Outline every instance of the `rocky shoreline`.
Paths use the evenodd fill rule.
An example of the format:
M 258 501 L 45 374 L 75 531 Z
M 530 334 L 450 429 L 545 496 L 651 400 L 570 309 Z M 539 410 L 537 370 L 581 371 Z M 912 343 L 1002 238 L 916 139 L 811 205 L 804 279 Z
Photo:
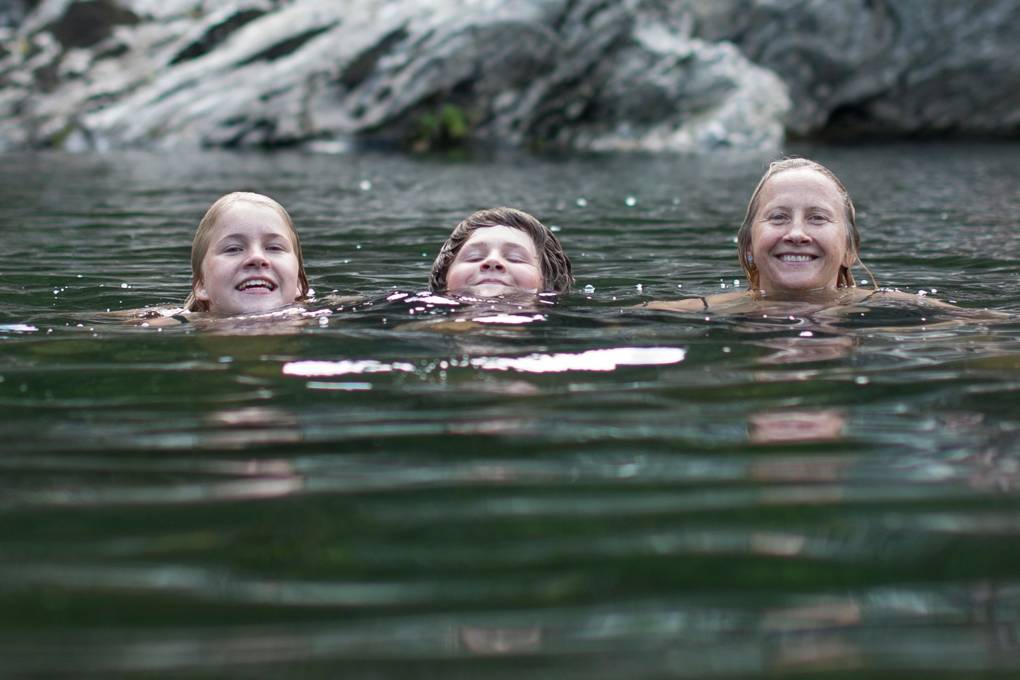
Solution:
M 342 3 L 314 0 L 217 2 L 209 0 L 23 0 L 0 3 L 0 150 L 295 146 L 336 151 L 379 143 L 419 149 L 466 143 L 603 151 L 621 150 L 706 152 L 721 148 L 768 149 L 779 147 L 786 133 L 803 136 L 1020 136 L 1020 64 L 1013 41 L 1020 27 L 1020 4 L 1012 0 L 767 0 L 354 0 Z

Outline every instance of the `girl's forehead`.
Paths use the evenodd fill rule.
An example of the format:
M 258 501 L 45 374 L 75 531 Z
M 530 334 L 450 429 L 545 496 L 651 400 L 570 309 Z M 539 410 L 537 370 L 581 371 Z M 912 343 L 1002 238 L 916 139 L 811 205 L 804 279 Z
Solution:
M 293 241 L 293 231 L 281 214 L 271 206 L 249 201 L 238 201 L 224 208 L 213 227 L 213 233 L 218 236 L 231 232 L 242 232 L 248 234 L 273 233 L 285 234 Z

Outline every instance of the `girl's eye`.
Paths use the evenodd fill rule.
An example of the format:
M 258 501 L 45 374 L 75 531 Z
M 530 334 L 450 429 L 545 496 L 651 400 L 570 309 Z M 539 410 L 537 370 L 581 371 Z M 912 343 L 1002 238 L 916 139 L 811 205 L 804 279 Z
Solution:
M 272 244 L 267 246 L 267 250 L 271 252 L 281 253 L 282 252 L 286 252 L 286 248 L 281 244 Z
M 226 254 L 236 254 L 242 252 L 242 248 L 237 245 L 229 245 L 224 247 L 222 252 Z
M 787 220 L 787 215 L 783 213 L 772 213 L 767 218 L 769 222 L 776 223 L 781 223 Z

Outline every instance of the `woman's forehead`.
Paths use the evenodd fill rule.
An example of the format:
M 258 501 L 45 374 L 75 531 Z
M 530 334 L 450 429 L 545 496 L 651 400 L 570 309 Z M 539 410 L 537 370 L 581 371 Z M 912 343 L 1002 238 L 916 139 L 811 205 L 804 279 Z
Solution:
M 833 179 L 818 170 L 810 168 L 797 168 L 781 171 L 768 179 L 763 187 L 761 196 L 763 204 L 773 202 L 777 200 L 822 201 L 839 205 L 843 203 L 843 193 Z

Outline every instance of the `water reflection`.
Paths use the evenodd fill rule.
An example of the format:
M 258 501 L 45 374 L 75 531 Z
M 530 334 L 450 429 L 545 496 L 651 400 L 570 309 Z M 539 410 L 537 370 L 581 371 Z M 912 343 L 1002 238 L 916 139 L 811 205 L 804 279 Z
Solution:
M 748 438 L 752 443 L 766 444 L 799 442 L 831 442 L 843 440 L 847 424 L 845 413 L 838 409 L 821 409 L 817 410 L 785 410 L 767 411 L 751 414 L 748 420 Z

